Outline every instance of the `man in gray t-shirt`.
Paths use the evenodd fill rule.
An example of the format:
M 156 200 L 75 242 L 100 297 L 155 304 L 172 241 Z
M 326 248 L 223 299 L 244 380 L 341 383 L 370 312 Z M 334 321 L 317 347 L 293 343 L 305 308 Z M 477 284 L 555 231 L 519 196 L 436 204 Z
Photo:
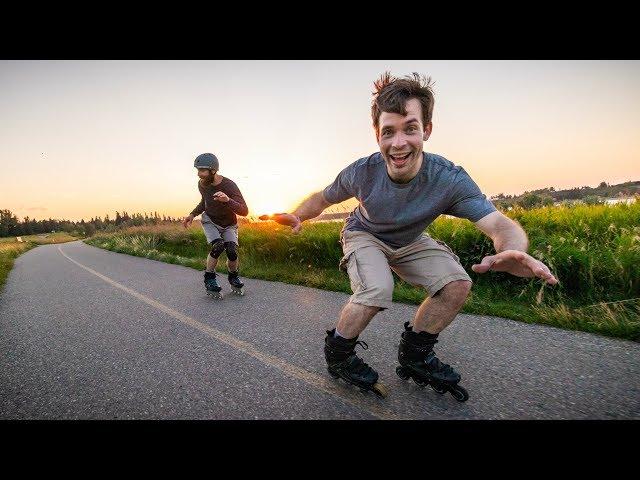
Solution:
M 421 164 L 416 175 L 406 183 L 396 182 L 389 176 L 384 158 L 379 151 L 367 157 L 362 158 L 353 163 L 340 172 L 334 182 L 323 190 L 324 199 L 332 205 L 354 197 L 361 202 L 346 220 L 345 231 L 367 231 L 393 248 L 403 247 L 416 240 L 422 235 L 426 227 L 442 213 L 468 219 L 474 222 L 497 210 L 462 167 L 457 166 L 443 157 L 434 154 L 421 152 L 422 158 Z
M 463 168 L 440 156 L 422 151 L 431 133 L 434 98 L 429 79 L 417 75 L 396 78 L 385 72 L 375 83 L 372 119 L 380 151 L 356 161 L 341 171 L 331 185 L 307 198 L 292 214 L 273 215 L 275 221 L 292 227 L 294 234 L 302 228 L 302 221 L 316 217 L 330 205 L 355 197 L 360 202 L 347 219 L 340 235 L 344 253 L 339 266 L 348 272 L 353 294 L 341 312 L 336 328 L 327 332 L 324 349 L 330 375 L 371 391 L 386 396 L 385 387 L 378 382 L 378 373 L 356 355 L 354 350 L 358 337 L 378 311 L 391 307 L 394 282 L 391 270 L 411 284 L 424 288 L 430 296 L 418 308 L 412 323 L 406 322 L 400 339 L 397 374 L 403 379 L 412 378 L 420 385 L 429 384 L 440 393 L 448 391 L 458 400 L 465 401 L 469 395 L 458 383 L 461 377 L 453 368 L 439 360 L 433 351 L 439 333 L 453 321 L 471 289 L 471 279 L 460 264 L 459 259 L 444 243 L 431 238 L 423 231 L 438 215 L 445 214 L 468 219 L 492 239 L 497 253 L 483 258 L 480 264 L 471 266 L 475 272 L 502 271 L 524 277 L 538 277 L 550 284 L 558 283 L 547 266 L 527 254 L 528 240 L 526 234 L 518 224 L 496 210 Z

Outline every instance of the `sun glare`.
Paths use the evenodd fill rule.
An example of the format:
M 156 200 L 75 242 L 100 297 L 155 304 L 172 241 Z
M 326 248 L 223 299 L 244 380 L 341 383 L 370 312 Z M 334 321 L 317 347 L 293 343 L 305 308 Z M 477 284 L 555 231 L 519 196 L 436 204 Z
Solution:
M 286 209 L 278 208 L 271 206 L 268 205 L 263 207 L 262 205 L 257 205 L 254 209 L 256 215 L 266 215 L 270 217 L 274 214 L 277 213 L 281 213 L 286 212 Z
M 252 189 L 248 189 L 243 193 L 248 205 L 251 216 L 272 215 L 276 213 L 280 213 L 289 212 L 294 209 L 298 202 L 286 198 L 287 192 L 273 192 L 257 191 Z

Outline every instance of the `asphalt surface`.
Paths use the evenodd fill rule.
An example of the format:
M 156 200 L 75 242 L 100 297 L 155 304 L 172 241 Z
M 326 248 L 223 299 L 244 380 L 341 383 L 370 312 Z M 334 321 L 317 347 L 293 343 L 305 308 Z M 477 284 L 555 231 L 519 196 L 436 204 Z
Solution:
M 219 302 L 205 295 L 202 274 L 194 269 L 106 251 L 79 242 L 39 246 L 17 258 L 0 299 L 0 419 L 638 419 L 640 415 L 640 343 L 497 318 L 461 314 L 440 336 L 435 353 L 462 373 L 462 384 L 471 396 L 466 403 L 401 380 L 395 373 L 397 349 L 403 322 L 413 317 L 416 307 L 399 303 L 379 314 L 361 336 L 370 349 L 357 352 L 378 371 L 390 394 L 385 400 L 329 377 L 323 355 L 324 330 L 332 328 L 348 295 L 280 283 L 245 278 L 245 297 L 231 295 L 225 278 L 221 279 L 225 298 Z

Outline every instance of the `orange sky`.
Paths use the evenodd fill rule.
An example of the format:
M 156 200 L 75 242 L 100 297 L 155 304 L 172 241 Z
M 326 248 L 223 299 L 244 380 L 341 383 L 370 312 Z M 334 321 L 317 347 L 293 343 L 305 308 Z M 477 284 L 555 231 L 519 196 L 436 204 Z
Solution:
M 0 127 L 0 208 L 8 208 L 19 217 L 84 219 L 119 212 L 154 212 L 183 217 L 199 202 L 193 158 L 201 152 L 214 152 L 221 161 L 221 174 L 234 180 L 241 189 L 253 215 L 290 210 L 305 196 L 326 186 L 345 165 L 378 150 L 370 120 L 371 83 L 386 69 L 399 76 L 415 71 L 433 76 L 436 96 L 433 133 L 425 148 L 465 167 L 487 195 L 512 194 L 548 186 L 559 188 L 640 180 L 640 61 L 426 61 L 0 61 L 0 103 L 3 112 Z

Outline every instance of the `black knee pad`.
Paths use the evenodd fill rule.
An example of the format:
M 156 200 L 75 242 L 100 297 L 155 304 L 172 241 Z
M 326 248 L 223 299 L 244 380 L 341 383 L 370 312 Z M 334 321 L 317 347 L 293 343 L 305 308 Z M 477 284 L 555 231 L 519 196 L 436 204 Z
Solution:
M 212 257 L 217 259 L 222 253 L 225 249 L 225 244 L 223 240 L 221 239 L 217 239 L 210 243 L 212 247 L 209 255 Z
M 228 260 L 233 261 L 237 260 L 238 257 L 237 252 L 237 244 L 234 242 L 224 242 L 224 244 L 226 251 Z

